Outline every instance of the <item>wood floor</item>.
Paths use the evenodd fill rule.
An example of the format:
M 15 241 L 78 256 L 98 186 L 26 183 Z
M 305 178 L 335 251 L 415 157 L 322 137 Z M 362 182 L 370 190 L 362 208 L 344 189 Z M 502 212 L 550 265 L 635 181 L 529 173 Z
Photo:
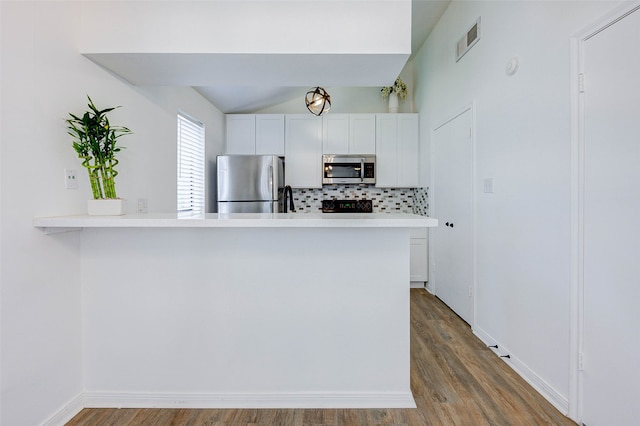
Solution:
M 83 409 L 67 426 L 188 425 L 346 425 L 465 425 L 575 425 L 538 394 L 477 338 L 472 333 L 469 327 L 438 299 L 421 289 L 411 289 L 411 386 L 418 409 L 410 409 Z

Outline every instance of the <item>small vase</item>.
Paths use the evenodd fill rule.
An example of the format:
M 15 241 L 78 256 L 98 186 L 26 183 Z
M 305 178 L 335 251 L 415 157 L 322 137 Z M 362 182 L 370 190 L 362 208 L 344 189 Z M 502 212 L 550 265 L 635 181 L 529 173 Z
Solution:
M 88 201 L 88 215 L 94 215 L 113 216 L 124 215 L 126 212 L 126 199 L 92 199 Z
M 398 100 L 398 96 L 395 92 L 391 92 L 389 95 L 389 113 L 397 113 L 398 111 L 398 107 L 399 103 Z

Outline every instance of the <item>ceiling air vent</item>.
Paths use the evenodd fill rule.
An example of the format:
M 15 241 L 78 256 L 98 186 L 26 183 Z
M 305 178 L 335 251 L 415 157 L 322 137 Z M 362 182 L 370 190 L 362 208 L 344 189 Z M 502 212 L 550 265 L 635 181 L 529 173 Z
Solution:
M 480 18 L 478 18 L 472 26 L 460 39 L 457 43 L 456 48 L 456 62 L 460 60 L 467 52 L 469 50 L 479 41 L 480 37 Z

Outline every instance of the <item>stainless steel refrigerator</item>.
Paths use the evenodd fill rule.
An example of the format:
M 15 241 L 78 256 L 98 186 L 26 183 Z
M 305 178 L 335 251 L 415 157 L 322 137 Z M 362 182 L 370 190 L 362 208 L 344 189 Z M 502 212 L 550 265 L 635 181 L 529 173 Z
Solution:
M 274 213 L 279 211 L 279 196 L 282 192 L 284 184 L 284 167 L 282 159 L 277 156 L 249 155 L 219 155 L 217 159 L 217 201 L 218 213 Z

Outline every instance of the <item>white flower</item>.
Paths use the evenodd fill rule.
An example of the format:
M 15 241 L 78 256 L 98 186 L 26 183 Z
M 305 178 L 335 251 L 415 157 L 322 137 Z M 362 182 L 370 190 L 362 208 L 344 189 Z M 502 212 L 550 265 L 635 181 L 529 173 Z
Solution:
M 386 86 L 381 89 L 382 98 L 385 99 L 389 96 L 390 93 L 396 93 L 402 100 L 406 100 L 407 94 L 407 88 L 406 84 L 402 81 L 400 77 L 398 77 L 392 86 Z

